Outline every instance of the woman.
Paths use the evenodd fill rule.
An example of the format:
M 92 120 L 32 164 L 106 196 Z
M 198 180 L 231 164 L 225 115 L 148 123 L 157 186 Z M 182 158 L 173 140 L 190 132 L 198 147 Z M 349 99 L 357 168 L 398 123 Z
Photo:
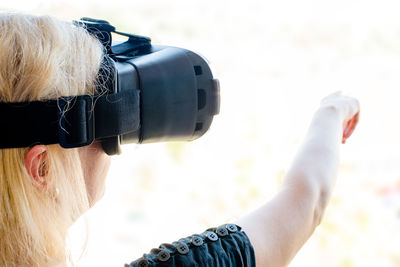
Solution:
M 358 100 L 336 93 L 324 99 L 316 113 L 304 143 L 285 178 L 280 192 L 264 206 L 234 223 L 210 229 L 202 234 L 192 236 L 171 244 L 164 244 L 129 265 L 136 266 L 252 266 L 286 266 L 319 224 L 331 193 L 337 170 L 339 145 L 349 137 L 357 124 L 359 108 Z M 0 149 L 0 266 L 62 266 L 71 263 L 65 249 L 66 231 L 77 218 L 101 198 L 110 160 L 97 141 L 83 148 L 64 149 L 57 145 L 43 145 L 39 144 L 24 148 Z M 22 102 L 38 100 L 55 99 L 62 96 L 89 94 L 94 95 L 99 87 L 96 82 L 103 56 L 103 49 L 100 43 L 83 29 L 48 17 L 38 17 L 14 14 L 0 14 L 0 102 Z

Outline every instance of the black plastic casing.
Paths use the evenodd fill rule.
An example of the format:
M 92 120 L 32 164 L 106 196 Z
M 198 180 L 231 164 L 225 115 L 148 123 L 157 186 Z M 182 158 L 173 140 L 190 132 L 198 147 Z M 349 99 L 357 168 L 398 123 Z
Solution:
M 220 102 L 220 92 L 218 80 L 214 79 L 208 64 L 205 59 L 193 52 L 185 49 L 174 47 L 153 45 L 143 54 L 131 57 L 114 58 L 115 62 L 115 89 L 119 92 L 126 90 L 140 90 L 140 126 L 138 130 L 113 137 L 102 139 L 103 148 L 108 155 L 120 154 L 120 145 L 132 143 L 147 143 L 171 141 L 191 141 L 201 136 L 209 129 L 214 115 L 219 114 Z

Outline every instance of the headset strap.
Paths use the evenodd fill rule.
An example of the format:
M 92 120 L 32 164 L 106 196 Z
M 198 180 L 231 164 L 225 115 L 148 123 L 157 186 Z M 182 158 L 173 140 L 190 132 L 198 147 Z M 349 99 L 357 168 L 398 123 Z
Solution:
M 127 133 L 138 130 L 140 124 L 139 95 L 139 90 L 128 90 L 119 93 L 99 95 L 83 95 L 79 96 L 63 97 L 56 100 L 25 102 L 21 103 L 0 103 L 0 112 L 2 129 L 0 132 L 0 148 L 5 148 L 28 147 L 37 144 L 54 144 L 58 143 L 65 148 L 79 147 L 91 144 L 94 140 Z
M 107 21 L 85 17 L 84 17 L 77 21 L 74 19 L 73 24 L 79 27 L 82 27 L 86 29 L 88 33 L 97 38 L 103 45 L 107 51 L 107 55 L 115 59 L 119 56 L 127 55 L 129 52 L 130 57 L 134 56 L 138 53 L 148 50 L 151 46 L 151 40 L 149 37 L 116 31 L 116 28 Z M 112 33 L 128 37 L 127 41 L 114 45 L 112 41 Z

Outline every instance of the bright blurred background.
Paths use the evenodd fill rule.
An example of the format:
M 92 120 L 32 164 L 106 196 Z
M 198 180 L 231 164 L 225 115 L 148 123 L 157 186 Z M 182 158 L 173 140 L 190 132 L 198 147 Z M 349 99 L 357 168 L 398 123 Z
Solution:
M 400 266 L 400 35 L 399 1 L 395 0 L 370 1 L 350 0 L 217 1 L 207 0 L 99 1 L 57 0 L 27 1 L 14 0 L 0 3 L 0 9 L 20 11 L 37 14 L 49 14 L 68 21 L 85 16 L 109 20 L 118 30 L 150 36 L 154 43 L 182 47 L 201 53 L 211 62 L 214 75 L 220 79 L 222 99 L 221 112 L 215 119 L 210 130 L 205 136 L 194 142 L 125 146 L 122 155 L 114 157 L 104 198 L 80 221 L 71 229 L 71 247 L 76 257 L 88 231 L 87 251 L 78 262 L 78 266 L 121 266 L 149 252 L 151 248 L 235 219 L 259 206 L 275 194 L 321 98 L 330 93 L 340 90 L 359 98 L 362 107 L 361 120 L 354 134 L 343 147 L 339 176 L 335 190 L 323 221 L 313 236 L 289 266 L 342 266 Z

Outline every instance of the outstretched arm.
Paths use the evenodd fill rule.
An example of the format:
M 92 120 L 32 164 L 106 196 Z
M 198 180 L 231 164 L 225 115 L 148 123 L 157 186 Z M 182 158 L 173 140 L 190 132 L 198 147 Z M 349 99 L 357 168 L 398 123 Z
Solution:
M 287 266 L 292 259 L 320 223 L 323 214 L 331 194 L 336 177 L 339 161 L 339 151 L 340 143 L 344 143 L 351 134 L 358 123 L 359 103 L 355 98 L 343 96 L 339 93 L 335 93 L 322 100 L 320 108 L 316 112 L 304 141 L 285 177 L 280 192 L 270 201 L 252 213 L 237 222 L 247 234 L 255 250 L 257 266 Z

